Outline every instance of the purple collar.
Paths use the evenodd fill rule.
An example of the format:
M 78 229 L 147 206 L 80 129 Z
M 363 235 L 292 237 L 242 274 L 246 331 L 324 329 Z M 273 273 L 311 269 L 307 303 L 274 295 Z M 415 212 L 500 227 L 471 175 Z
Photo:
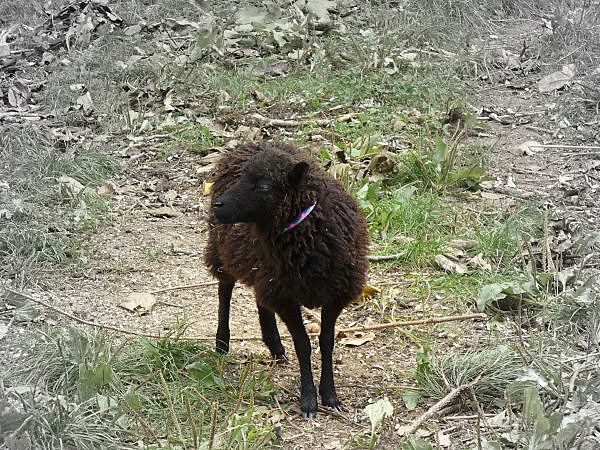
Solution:
M 304 220 L 305 220 L 315 207 L 317 202 L 315 201 L 314 203 L 300 213 L 300 215 L 290 223 L 283 229 L 282 233 L 284 233 L 294 228 Z

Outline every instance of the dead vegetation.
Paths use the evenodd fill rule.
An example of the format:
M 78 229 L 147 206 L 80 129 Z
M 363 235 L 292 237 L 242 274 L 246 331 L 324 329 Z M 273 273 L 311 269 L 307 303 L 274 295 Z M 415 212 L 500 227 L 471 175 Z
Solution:
M 0 382 L 0 444 L 8 448 L 96 448 L 112 441 L 117 447 L 178 448 L 316 448 L 388 447 L 415 448 L 596 448 L 599 438 L 598 216 L 599 7 L 598 1 L 550 2 L 496 1 L 355 2 L 335 1 L 227 3 L 81 1 L 21 2 L 7 0 L 0 7 L 0 282 L 81 320 L 152 335 L 154 339 L 134 341 L 96 331 L 67 330 L 67 319 L 6 290 L 0 303 L 0 358 L 9 362 Z M 347 334 L 338 341 L 345 398 L 352 398 L 347 416 L 325 415 L 317 425 L 299 422 L 294 407 L 294 368 L 270 368 L 253 358 L 252 340 L 228 363 L 183 338 L 210 334 L 213 298 L 202 286 L 160 293 L 151 305 L 132 294 L 185 285 L 202 285 L 203 278 L 182 278 L 181 268 L 198 275 L 198 259 L 204 242 L 201 191 L 220 148 L 274 136 L 311 149 L 325 167 L 355 194 L 369 220 L 374 256 L 370 283 L 378 288 L 342 320 Z M 436 322 L 463 315 L 487 314 L 488 322 Z M 259 334 L 240 313 L 240 326 L 253 331 L 241 338 Z M 129 311 L 120 306 L 121 300 L 132 300 Z

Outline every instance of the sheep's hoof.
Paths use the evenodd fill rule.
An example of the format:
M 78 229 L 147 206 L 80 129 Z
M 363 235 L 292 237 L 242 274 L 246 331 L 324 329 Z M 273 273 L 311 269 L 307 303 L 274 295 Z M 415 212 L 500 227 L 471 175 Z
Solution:
M 341 403 L 338 399 L 336 395 L 330 396 L 324 396 L 322 395 L 321 401 L 323 406 L 328 407 L 340 412 L 345 411 L 345 410 Z
M 227 354 L 229 351 L 229 344 L 224 343 L 219 341 L 220 342 L 217 342 L 215 350 L 217 354 Z
M 285 363 L 289 362 L 289 360 L 285 353 L 278 353 L 272 355 L 274 361 L 279 364 L 280 363 Z
M 303 410 L 302 415 L 304 419 L 315 419 L 316 417 L 316 411 L 304 412 Z
M 316 417 L 317 409 L 317 400 L 316 395 L 309 395 L 307 396 L 301 396 L 300 402 L 302 414 L 303 418 L 308 419 L 313 419 Z

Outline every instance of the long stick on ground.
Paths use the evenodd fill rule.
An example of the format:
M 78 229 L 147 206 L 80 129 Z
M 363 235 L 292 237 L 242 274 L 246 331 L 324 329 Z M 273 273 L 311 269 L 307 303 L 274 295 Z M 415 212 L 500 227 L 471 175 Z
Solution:
M 542 144 L 537 144 L 535 145 L 529 145 L 529 147 L 534 148 L 549 148 L 562 149 L 585 150 L 600 150 L 600 146 L 580 145 L 582 146 L 574 145 L 551 144 L 544 145 Z
M 382 255 L 368 255 L 367 258 L 370 261 L 386 261 L 400 258 L 403 255 L 399 253 L 398 254 Z
M 485 319 L 487 315 L 480 313 L 470 314 L 451 316 L 434 317 L 425 319 L 401 322 L 393 322 L 359 327 L 343 328 L 338 330 L 338 334 L 343 333 L 348 333 L 409 326 L 433 324 L 447 322 L 467 320 Z M 168 336 L 135 331 L 109 325 L 86 320 L 73 315 L 57 307 L 25 294 L 8 288 L 3 288 L 7 291 L 52 310 L 78 323 L 85 325 L 109 330 L 124 334 L 157 339 L 163 339 Z M 173 339 L 195 341 L 213 341 L 214 336 L 177 336 Z M 261 340 L 261 336 L 231 336 L 230 341 L 238 341 Z M 281 338 L 292 338 L 288 335 L 282 335 Z M 315 336 L 319 333 L 308 333 Z
M 414 434 L 417 430 L 425 421 L 430 419 L 451 402 L 465 391 L 470 389 L 480 380 L 481 374 L 475 380 L 470 383 L 456 387 L 450 391 L 447 395 L 432 406 L 422 415 L 413 421 L 408 431 L 408 434 Z
M 482 313 L 475 313 L 473 314 L 435 317 L 410 321 L 397 322 L 393 322 L 363 326 L 339 329 L 337 333 L 347 333 L 361 331 L 368 331 L 389 328 L 401 327 L 417 325 L 435 324 L 437 323 L 478 319 L 484 320 L 488 317 Z
M 164 288 L 156 290 L 149 292 L 152 294 L 156 294 L 173 291 L 178 290 L 191 289 L 200 287 L 209 286 L 215 285 L 219 283 L 218 281 L 212 281 L 208 282 L 205 282 L 197 284 L 187 285 L 176 286 Z

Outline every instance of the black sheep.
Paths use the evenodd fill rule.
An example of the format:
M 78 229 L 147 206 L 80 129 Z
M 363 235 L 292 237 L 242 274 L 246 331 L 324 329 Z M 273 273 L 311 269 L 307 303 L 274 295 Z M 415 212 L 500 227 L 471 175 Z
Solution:
M 229 349 L 229 315 L 232 290 L 237 280 L 254 288 L 263 340 L 276 360 L 287 360 L 277 327 L 274 312 L 280 316 L 292 336 L 301 371 L 301 408 L 304 417 L 314 417 L 317 409 L 317 399 L 310 362 L 311 346 L 301 317 L 301 305 L 311 308 L 322 307 L 319 342 L 322 356 L 322 368 L 319 389 L 323 405 L 341 409 L 334 385 L 332 360 L 335 322 L 343 308 L 360 294 L 366 280 L 368 236 L 365 219 L 356 201 L 305 152 L 297 147 L 280 143 L 266 143 L 258 145 L 242 145 L 224 154 L 217 164 L 209 215 L 209 238 L 205 257 L 212 274 L 219 280 L 219 316 L 215 350 L 225 354 Z

